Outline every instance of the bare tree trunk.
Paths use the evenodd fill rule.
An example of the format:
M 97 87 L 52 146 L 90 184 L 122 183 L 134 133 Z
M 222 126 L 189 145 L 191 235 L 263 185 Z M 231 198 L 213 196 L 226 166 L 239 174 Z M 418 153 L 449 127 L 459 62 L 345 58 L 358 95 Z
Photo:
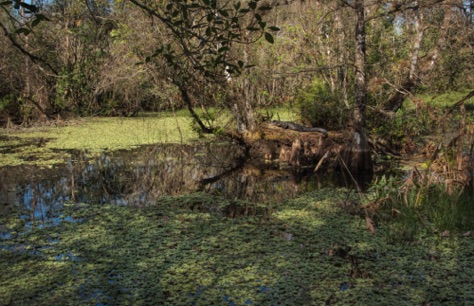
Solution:
M 236 120 L 237 130 L 240 134 L 248 131 L 254 131 L 256 127 L 256 122 L 253 109 L 252 102 L 253 95 L 252 92 L 251 84 L 248 78 L 244 78 L 243 81 L 240 94 L 232 94 L 231 96 L 232 110 L 234 117 Z M 249 62 L 248 57 L 248 52 L 245 46 L 244 53 L 244 62 Z
M 337 10 L 334 17 L 336 29 L 340 36 L 337 43 L 339 51 L 338 60 L 337 65 L 341 66 L 337 69 L 338 85 L 342 88 L 343 100 L 346 107 L 348 109 L 350 108 L 348 94 L 348 68 L 347 64 L 348 60 L 345 51 L 344 45 L 346 42 L 346 37 L 344 29 L 344 24 L 340 15 L 342 11 Z
M 367 97 L 366 80 L 366 34 L 365 25 L 364 0 L 355 0 L 353 6 L 356 13 L 355 38 L 356 42 L 355 57 L 355 102 L 353 116 L 353 127 L 349 141 L 343 153 L 344 160 L 349 171 L 355 175 L 366 175 L 371 176 L 373 171 L 373 164 L 365 130 L 366 126 L 366 101 Z
M 409 73 L 407 79 L 403 83 L 390 98 L 385 106 L 385 110 L 390 112 L 395 113 L 401 108 L 406 97 L 414 88 L 416 84 L 417 70 L 418 66 L 419 54 L 423 38 L 423 23 L 422 25 L 423 14 L 421 9 L 414 12 L 414 26 L 415 34 L 413 42 L 412 52 L 410 60 L 410 66 Z M 415 1 L 413 5 L 418 6 L 418 1 Z
M 184 86 L 180 84 L 176 84 L 181 94 L 181 96 L 186 105 L 188 110 L 199 126 L 201 130 L 202 133 L 208 134 L 212 134 L 214 132 L 214 128 L 208 127 L 203 123 L 198 114 L 194 111 L 193 106 L 191 99 L 187 90 Z
M 414 21 L 414 25 L 416 33 L 413 42 L 412 52 L 410 60 L 410 68 L 409 73 L 406 79 L 390 98 L 384 106 L 384 110 L 393 114 L 397 112 L 402 106 L 407 96 L 412 93 L 421 78 L 432 70 L 440 55 L 442 49 L 447 39 L 449 27 L 453 12 L 452 6 L 445 4 L 444 9 L 444 18 L 440 35 L 434 47 L 428 53 L 424 62 L 420 64 L 419 61 L 419 54 L 423 38 L 423 14 L 420 8 L 415 14 Z
M 254 115 L 253 108 L 250 101 L 240 95 L 232 95 L 231 100 L 232 98 L 232 111 L 237 124 L 237 132 L 242 133 L 249 131 L 254 131 L 256 127 L 256 123 Z

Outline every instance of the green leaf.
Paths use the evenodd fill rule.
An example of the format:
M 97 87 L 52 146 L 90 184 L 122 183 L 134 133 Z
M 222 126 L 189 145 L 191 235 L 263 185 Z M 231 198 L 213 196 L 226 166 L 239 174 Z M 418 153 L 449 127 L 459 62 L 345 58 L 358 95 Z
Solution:
M 230 50 L 229 47 L 225 46 L 226 47 L 222 47 L 218 49 L 218 53 L 221 53 L 226 52 Z
M 255 10 L 257 6 L 257 3 L 254 1 L 252 1 L 248 3 L 248 7 L 253 10 Z
M 272 26 L 267 28 L 270 30 L 273 31 L 280 31 L 280 28 L 279 28 L 275 26 Z
M 229 17 L 229 15 L 227 11 L 225 10 L 218 10 L 218 11 L 221 15 L 225 17 Z
M 32 27 L 34 27 L 38 25 L 41 21 L 50 21 L 47 17 L 42 14 L 39 14 L 35 15 L 35 20 L 33 20 L 32 25 Z
M 24 8 L 28 10 L 33 13 L 36 13 L 38 11 L 38 7 L 34 5 L 28 4 L 24 2 L 20 2 L 19 5 Z
M 236 9 L 238 11 L 239 10 L 241 6 L 241 2 L 240 1 L 234 4 L 235 11 Z
M 31 25 L 33 26 L 31 27 L 36 27 L 41 21 L 41 19 L 36 19 L 34 20 L 33 21 Z
M 252 27 L 247 27 L 246 29 L 249 31 L 260 31 L 260 28 Z
M 18 34 L 22 34 L 26 35 L 30 34 L 31 31 L 29 29 L 25 28 L 20 28 L 16 30 L 15 33 Z
M 229 39 L 240 39 L 241 35 L 242 34 L 236 33 L 230 33 L 229 35 Z
M 241 69 L 244 65 L 244 62 L 240 60 L 238 61 L 238 65 Z
M 264 36 L 266 41 L 270 43 L 271 44 L 275 43 L 274 42 L 274 39 L 272 35 L 273 34 L 271 34 L 267 32 L 265 32 Z
M 272 9 L 272 7 L 268 5 L 264 5 L 266 6 L 262 6 L 258 8 L 258 10 L 263 11 L 267 11 Z

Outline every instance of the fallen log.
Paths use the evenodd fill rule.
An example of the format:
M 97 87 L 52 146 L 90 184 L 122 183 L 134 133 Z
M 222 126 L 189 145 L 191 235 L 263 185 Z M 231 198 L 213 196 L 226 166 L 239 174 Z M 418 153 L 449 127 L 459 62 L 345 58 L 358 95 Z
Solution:
M 322 128 L 314 127 L 309 128 L 307 127 L 293 122 L 279 121 L 274 120 L 274 121 L 269 122 L 272 124 L 278 127 L 285 129 L 289 129 L 301 132 L 315 132 L 322 133 L 324 138 L 328 137 L 328 131 Z

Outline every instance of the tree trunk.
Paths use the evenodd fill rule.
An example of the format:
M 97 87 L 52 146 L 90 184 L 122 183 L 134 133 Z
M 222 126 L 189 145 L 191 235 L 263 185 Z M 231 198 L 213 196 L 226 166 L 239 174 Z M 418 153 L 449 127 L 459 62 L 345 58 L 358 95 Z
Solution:
M 402 85 L 396 91 L 391 97 L 388 101 L 385 107 L 385 110 L 390 112 L 395 113 L 400 109 L 407 95 L 413 91 L 415 87 L 416 83 L 418 62 L 419 58 L 419 53 L 421 46 L 423 38 L 423 26 L 422 22 L 423 18 L 423 14 L 421 10 L 417 10 L 419 11 L 414 12 L 414 26 L 415 34 L 413 42 L 412 52 L 410 60 L 410 68 L 408 76 Z M 418 1 L 414 1 L 414 5 L 418 5 Z
M 232 110 L 237 122 L 237 128 L 238 132 L 243 133 L 249 131 L 251 132 L 255 130 L 256 126 L 256 122 L 252 105 L 252 100 L 254 95 L 252 93 L 252 84 L 248 78 L 244 78 L 243 81 L 241 90 L 242 94 L 240 95 L 234 95 L 233 102 Z M 247 46 L 245 46 L 244 51 L 244 62 L 249 63 Z
M 236 118 L 237 131 L 240 133 L 250 132 L 254 131 L 256 127 L 256 123 L 254 115 L 253 108 L 250 101 L 239 95 L 233 95 L 232 100 L 232 110 L 235 120 Z
M 412 52 L 410 60 L 410 68 L 409 73 L 406 79 L 390 98 L 384 106 L 384 110 L 394 115 L 402 106 L 407 96 L 412 93 L 421 78 L 432 70 L 440 55 L 442 48 L 446 42 L 449 30 L 451 18 L 453 13 L 453 8 L 449 5 L 445 3 L 444 10 L 444 18 L 440 35 L 435 45 L 428 53 L 424 62 L 419 63 L 419 55 L 423 37 L 423 14 L 421 10 L 415 12 L 414 23 L 415 31 L 416 33 L 413 42 Z
M 366 126 L 366 100 L 367 96 L 366 81 L 366 34 L 365 25 L 364 0 L 355 0 L 354 7 L 356 14 L 355 37 L 356 42 L 355 59 L 355 101 L 351 135 L 347 145 L 343 153 L 343 157 L 347 168 L 354 176 L 371 176 L 373 171 L 373 164 L 365 130 Z

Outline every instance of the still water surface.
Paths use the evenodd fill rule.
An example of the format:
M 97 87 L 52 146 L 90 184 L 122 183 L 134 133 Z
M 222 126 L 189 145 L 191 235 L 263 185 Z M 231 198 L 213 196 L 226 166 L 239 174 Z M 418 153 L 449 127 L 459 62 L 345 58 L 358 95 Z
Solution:
M 326 186 L 345 185 L 344 179 L 336 174 L 313 174 L 312 168 L 291 170 L 281 165 L 252 160 L 246 160 L 242 149 L 234 145 L 224 143 L 220 144 L 175 145 L 159 145 L 145 146 L 132 150 L 105 152 L 93 157 L 83 152 L 72 152 L 71 157 L 65 164 L 48 169 L 29 166 L 9 167 L 0 168 L 0 213 L 7 214 L 13 211 L 28 211 L 32 218 L 38 220 L 54 218 L 64 205 L 75 203 L 85 203 L 93 205 L 107 204 L 145 206 L 155 202 L 157 198 L 166 195 L 177 195 L 200 191 L 216 194 L 232 199 L 240 199 L 261 203 L 278 201 L 295 196 L 300 193 L 314 190 Z

